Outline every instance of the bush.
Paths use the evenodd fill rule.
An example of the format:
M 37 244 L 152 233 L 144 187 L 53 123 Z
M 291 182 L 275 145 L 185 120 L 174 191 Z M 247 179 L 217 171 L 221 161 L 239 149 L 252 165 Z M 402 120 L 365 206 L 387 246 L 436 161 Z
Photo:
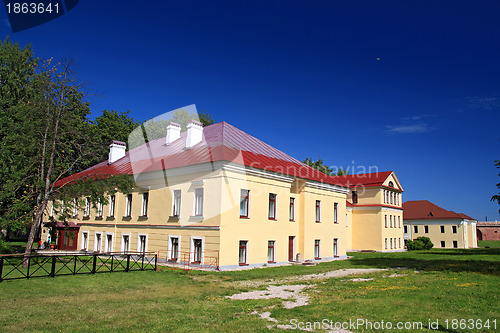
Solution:
M 413 240 L 409 240 L 406 245 L 407 245 L 407 249 L 410 251 L 417 250 L 428 250 L 433 248 L 433 244 L 430 239 L 431 238 L 425 237 L 418 237 L 417 239 Z

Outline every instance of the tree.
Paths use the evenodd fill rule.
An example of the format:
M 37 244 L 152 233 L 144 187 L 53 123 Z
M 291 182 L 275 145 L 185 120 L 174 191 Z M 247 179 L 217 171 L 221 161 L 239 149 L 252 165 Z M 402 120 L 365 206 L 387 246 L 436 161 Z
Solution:
M 10 107 L 6 113 L 13 120 L 1 139 L 2 151 L 2 158 L 10 157 L 4 164 L 9 165 L 11 174 L 2 185 L 1 194 L 13 203 L 5 212 L 6 219 L 31 220 L 31 226 L 25 253 L 30 253 L 33 241 L 41 225 L 49 201 L 55 199 L 66 204 L 61 205 L 58 217 L 61 221 L 65 221 L 73 204 L 79 204 L 73 199 L 88 196 L 94 206 L 100 201 L 105 203 L 108 194 L 113 193 L 117 190 L 127 193 L 131 189 L 132 182 L 129 176 L 90 175 L 86 178 L 56 186 L 57 182 L 63 178 L 86 168 L 90 162 L 96 158 L 97 146 L 101 144 L 92 137 L 93 131 L 87 117 L 90 112 L 88 103 L 84 102 L 85 93 L 72 72 L 73 60 L 66 60 L 53 66 L 50 60 L 37 65 L 35 73 L 29 82 L 32 92 L 28 100 Z
M 500 193 L 496 195 L 494 195 L 492 196 L 491 201 L 497 201 L 499 205 L 500 203 Z M 496 168 L 500 168 L 500 160 L 496 160 L 495 162 L 495 166 Z M 496 185 L 499 190 L 500 188 L 500 183 L 497 183 Z M 499 175 L 500 177 L 500 172 Z M 499 211 L 500 213 L 500 210 Z
M 342 168 L 342 167 L 338 168 L 336 173 L 334 169 L 326 165 L 323 160 L 318 158 L 318 160 L 314 162 L 311 158 L 307 158 L 302 162 L 330 176 L 334 176 L 347 175 L 349 174 L 347 170 Z

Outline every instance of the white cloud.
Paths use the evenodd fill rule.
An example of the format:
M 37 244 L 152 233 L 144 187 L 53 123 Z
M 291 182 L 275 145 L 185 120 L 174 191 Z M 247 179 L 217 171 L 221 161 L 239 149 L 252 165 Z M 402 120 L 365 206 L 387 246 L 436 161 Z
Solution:
M 423 133 L 428 131 L 431 129 L 424 123 L 418 123 L 420 124 L 406 125 L 401 125 L 395 126 L 387 125 L 385 130 L 389 133 L 394 134 L 406 134 Z
M 495 97 L 479 96 L 475 96 L 477 97 L 467 97 L 466 99 L 471 107 L 472 107 L 476 109 L 491 110 L 492 109 L 500 106 L 500 102 L 499 98 Z

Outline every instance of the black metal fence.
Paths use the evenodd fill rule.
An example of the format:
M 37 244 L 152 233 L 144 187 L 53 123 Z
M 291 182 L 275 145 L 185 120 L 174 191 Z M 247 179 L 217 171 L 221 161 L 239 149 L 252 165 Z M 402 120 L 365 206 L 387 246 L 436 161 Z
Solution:
M 5 280 L 24 279 L 28 279 L 38 277 L 53 277 L 63 275 L 90 274 L 110 272 L 125 272 L 134 271 L 157 270 L 157 254 L 152 252 L 150 253 L 90 253 L 68 254 L 55 254 L 45 255 L 33 254 L 26 257 L 22 255 L 4 255 L 0 256 L 0 282 Z M 23 262 L 26 258 L 28 264 L 23 268 Z

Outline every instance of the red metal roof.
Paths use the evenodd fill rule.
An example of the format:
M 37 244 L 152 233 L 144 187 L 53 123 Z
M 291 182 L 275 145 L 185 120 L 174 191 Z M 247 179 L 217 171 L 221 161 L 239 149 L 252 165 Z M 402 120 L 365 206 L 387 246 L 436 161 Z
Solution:
M 203 140 L 191 149 L 185 149 L 186 132 L 181 133 L 181 138 L 166 146 L 165 138 L 154 140 L 142 145 L 127 152 L 124 157 L 110 164 L 105 161 L 83 171 L 65 178 L 57 182 L 56 187 L 78 179 L 87 178 L 93 179 L 118 174 L 127 174 L 131 175 L 140 173 L 184 167 L 191 165 L 220 161 L 229 161 L 250 167 L 334 185 L 343 186 L 336 177 L 331 177 L 311 167 L 275 148 L 248 134 L 225 122 L 221 122 L 203 128 Z
M 418 200 L 416 201 L 408 201 L 403 203 L 403 210 L 404 208 L 403 217 L 405 220 L 436 219 L 461 219 L 465 218 L 475 220 L 468 217 L 464 217 L 459 214 L 452 211 L 445 210 L 445 209 L 434 204 L 426 200 Z
M 350 175 L 334 176 L 333 178 L 340 183 L 347 187 L 353 188 L 359 186 L 382 186 L 389 176 L 391 175 L 392 171 L 384 171 L 386 172 L 381 172 L 362 174 Z

